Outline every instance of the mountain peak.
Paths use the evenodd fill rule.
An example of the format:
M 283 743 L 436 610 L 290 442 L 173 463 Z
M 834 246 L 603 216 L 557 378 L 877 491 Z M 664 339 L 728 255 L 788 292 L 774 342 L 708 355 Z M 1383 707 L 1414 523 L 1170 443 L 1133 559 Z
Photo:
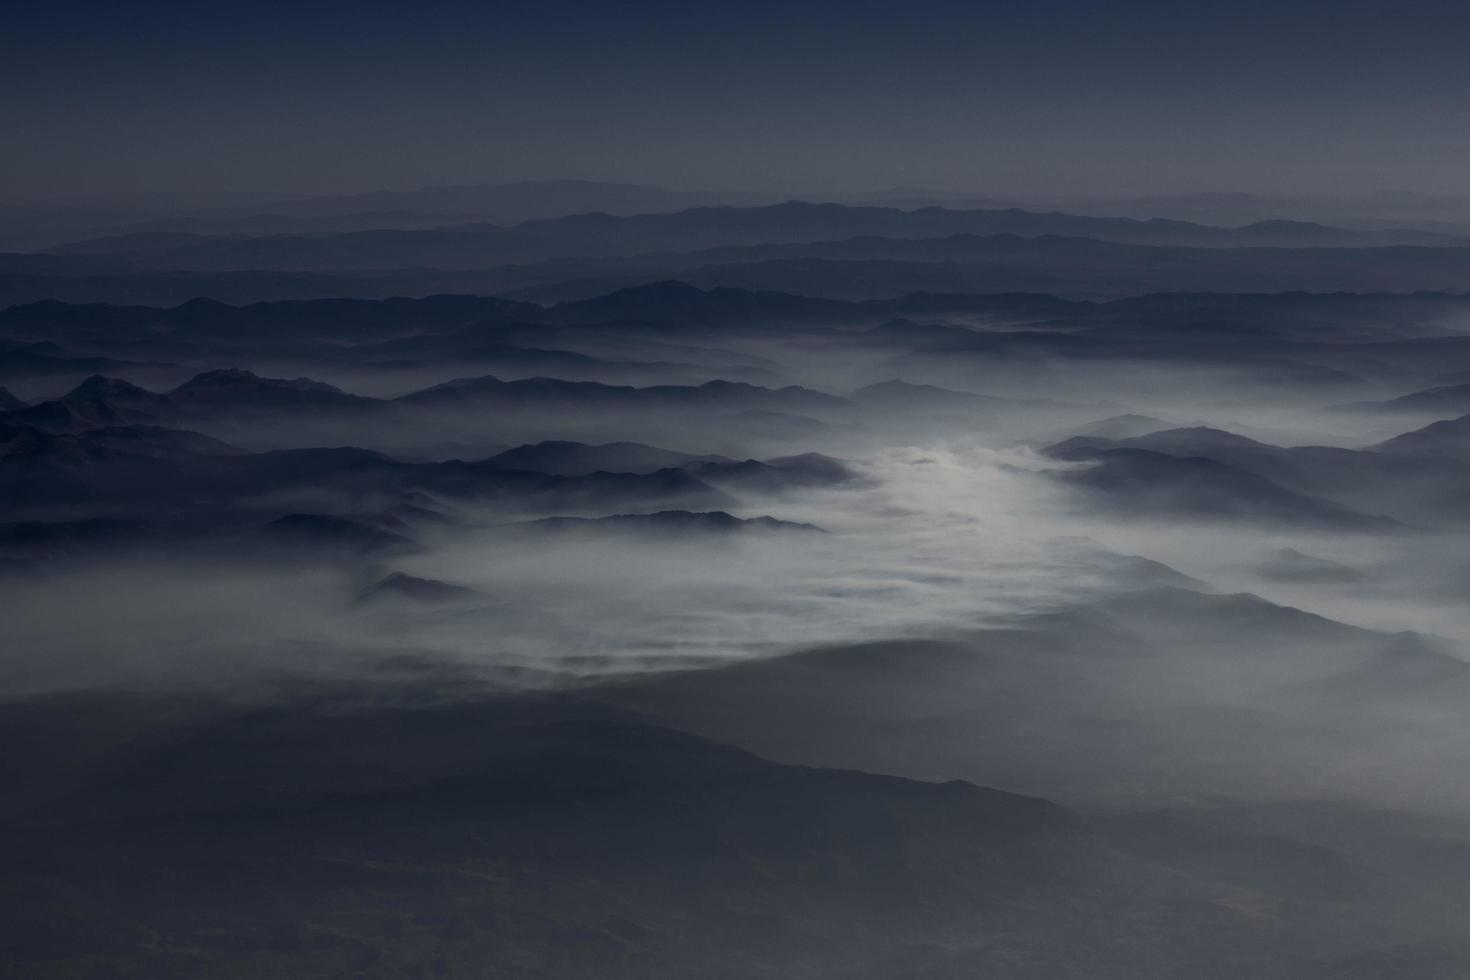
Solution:
M 153 393 L 125 380 L 92 374 L 63 397 L 64 401 L 89 401 L 142 395 L 151 397 Z
M 264 378 L 248 370 L 239 368 L 229 368 L 208 371 L 197 375 L 174 390 L 174 394 L 198 394 L 212 392 L 256 390 L 288 390 L 340 394 L 346 394 L 334 386 L 308 378 L 284 379 Z

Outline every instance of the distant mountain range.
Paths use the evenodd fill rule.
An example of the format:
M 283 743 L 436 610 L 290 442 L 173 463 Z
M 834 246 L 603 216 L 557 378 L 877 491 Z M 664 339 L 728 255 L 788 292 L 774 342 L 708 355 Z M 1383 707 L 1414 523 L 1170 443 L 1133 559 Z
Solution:
M 933 207 L 914 210 L 793 202 L 754 208 L 721 207 L 619 216 L 600 212 L 526 221 L 512 226 L 466 224 L 425 230 L 387 229 L 335 233 L 250 236 L 192 234 L 180 231 L 151 231 L 77 242 L 47 250 L 47 255 L 89 259 L 101 271 L 357 271 L 413 268 L 470 269 L 559 258 L 625 257 L 653 253 L 865 239 L 947 239 L 956 236 L 1073 237 L 1124 244 L 1203 248 L 1254 247 L 1305 248 L 1410 245 L 1433 246 L 1470 245 L 1470 238 L 1431 232 L 1397 231 L 1354 231 L 1312 223 L 1265 221 L 1232 229 L 1159 219 L 1102 218 L 1018 210 L 955 210 Z M 727 258 L 714 253 L 703 260 L 714 264 Z M 13 259 L 9 271 L 44 271 L 17 268 Z
M 617 219 L 602 216 L 588 224 L 612 223 L 610 234 L 582 240 L 513 230 L 373 231 L 340 236 L 196 237 L 158 249 L 156 238 L 75 247 L 108 249 L 94 254 L 0 254 L 0 306 L 49 299 L 170 305 L 203 295 L 228 302 L 339 297 L 379 298 L 447 293 L 499 295 L 542 302 L 586 298 L 653 281 L 677 278 L 702 287 L 736 287 L 842 299 L 890 298 L 908 293 L 1036 292 L 1080 298 L 1113 298 L 1159 292 L 1370 292 L 1463 291 L 1470 278 L 1470 249 L 1449 238 L 1434 245 L 1382 244 L 1382 239 L 1335 238 L 1336 245 L 1321 245 L 1319 235 L 1248 240 L 1230 244 L 1144 244 L 1051 234 L 859 235 L 841 238 L 834 229 L 807 229 L 810 239 L 761 242 L 762 234 L 780 239 L 780 229 L 729 235 L 757 240 L 749 244 L 716 244 L 719 234 L 654 233 L 617 240 Z
M 676 211 L 699 206 L 768 204 L 781 199 L 776 195 L 736 191 L 682 191 L 639 184 L 588 180 L 530 180 L 496 184 L 472 184 L 323 195 L 286 194 L 262 192 L 114 195 L 79 200 L 0 206 L 0 248 L 33 249 L 101 235 L 165 232 L 245 234 L 281 234 L 395 228 L 428 228 L 474 221 L 503 224 L 596 211 L 619 214 Z
M 1280 219 L 1366 230 L 1416 229 L 1453 234 L 1470 234 L 1470 198 L 1389 191 L 1360 195 L 1303 195 L 1233 192 L 1204 192 L 1103 198 L 1048 195 L 1011 195 L 917 187 L 893 187 L 868 191 L 794 190 L 785 192 L 724 189 L 680 190 L 634 183 L 596 180 L 543 179 L 317 195 L 262 192 L 116 194 L 66 201 L 0 205 L 0 248 L 31 249 L 108 234 L 162 231 L 201 233 L 286 234 L 392 228 L 430 228 L 475 221 L 505 225 L 593 212 L 623 215 L 668 212 L 711 206 L 762 206 L 793 199 L 868 207 L 1052 211 L 1111 218 L 1162 219 L 1228 227 Z

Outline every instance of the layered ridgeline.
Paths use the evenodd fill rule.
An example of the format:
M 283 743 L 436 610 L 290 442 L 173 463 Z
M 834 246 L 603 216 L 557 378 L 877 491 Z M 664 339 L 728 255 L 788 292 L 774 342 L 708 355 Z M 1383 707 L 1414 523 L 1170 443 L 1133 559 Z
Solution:
M 392 230 L 302 235 L 212 235 L 157 231 L 79 241 L 46 249 L 45 255 L 106 257 L 125 268 L 174 270 L 264 268 L 317 270 L 413 267 L 461 268 L 568 257 L 622 256 L 809 242 L 874 239 L 929 240 L 966 236 L 1064 237 L 1135 245 L 1214 248 L 1243 247 L 1310 248 L 1390 246 L 1470 246 L 1470 239 L 1440 232 L 1351 230 L 1304 222 L 1264 221 L 1232 229 L 1161 219 L 1104 218 L 1018 210 L 953 210 L 935 207 L 912 210 L 794 202 L 762 207 L 697 208 L 668 214 L 615 215 L 592 213 L 528 221 L 508 227 L 485 224 L 464 224 L 425 230 Z
M 437 292 L 519 293 L 538 298 L 570 298 L 673 275 L 704 286 L 739 285 L 849 298 L 884 298 L 921 289 L 946 292 L 1030 289 L 1087 296 L 1112 296 L 1167 289 L 1242 291 L 1367 289 L 1401 291 L 1462 288 L 1470 252 L 1470 237 L 1436 230 L 1345 228 L 1311 222 L 1265 220 L 1230 228 L 1161 218 L 1101 217 L 1019 209 L 901 208 L 792 201 L 759 206 L 697 207 L 667 212 L 567 214 L 503 224 L 424 217 L 394 221 L 392 211 L 362 213 L 344 230 L 295 224 L 175 223 L 0 255 L 0 300 L 13 303 L 36 299 L 166 302 L 204 295 L 231 301 L 339 296 L 424 295 Z
M 1359 197 L 1301 197 L 1236 193 L 1200 193 L 1092 200 L 1023 200 L 926 188 L 893 188 L 860 193 L 779 194 L 719 189 L 688 190 L 606 181 L 550 179 L 321 195 L 263 193 L 138 195 L 123 199 L 0 207 L 0 247 L 12 250 L 42 249 L 95 238 L 154 233 L 221 235 L 305 234 L 380 229 L 429 229 L 473 223 L 511 226 L 530 221 L 596 213 L 620 216 L 665 214 L 699 208 L 771 206 L 794 200 L 900 210 L 938 209 L 1040 214 L 1164 219 L 1159 225 L 1261 226 L 1267 232 L 1274 225 L 1325 225 L 1358 232 L 1384 230 L 1407 236 L 1462 235 L 1470 231 L 1470 214 L 1465 199 L 1408 194 Z

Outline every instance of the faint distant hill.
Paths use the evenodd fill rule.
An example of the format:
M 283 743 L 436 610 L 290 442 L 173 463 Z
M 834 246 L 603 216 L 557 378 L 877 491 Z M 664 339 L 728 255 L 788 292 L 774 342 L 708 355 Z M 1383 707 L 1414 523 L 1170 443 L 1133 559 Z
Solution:
M 1439 423 L 1363 450 L 1324 446 L 1277 447 L 1226 431 L 1199 426 L 1161 430 L 1121 440 L 1089 436 L 1077 436 L 1044 450 L 1053 457 L 1101 464 L 1065 477 L 1137 512 L 1185 512 L 1245 515 L 1255 510 L 1272 519 L 1304 524 L 1389 528 L 1395 522 L 1416 527 L 1429 517 L 1460 522 L 1465 516 L 1463 454 L 1468 443 L 1464 421 Z
M 529 261 L 514 258 L 519 231 L 377 231 L 345 236 L 278 236 L 274 238 L 200 238 L 192 245 L 131 254 L 0 254 L 0 307 L 46 300 L 173 305 L 201 295 L 231 303 L 336 297 L 379 298 L 450 293 L 502 296 L 546 304 L 602 296 L 623 288 L 676 279 L 704 289 L 727 287 L 847 300 L 887 299 L 908 294 L 1032 293 L 1077 299 L 1107 299 L 1163 292 L 1205 293 L 1353 292 L 1358 293 L 1463 292 L 1470 279 L 1470 247 L 1389 246 L 1289 248 L 1265 245 L 1209 247 L 1126 244 L 1083 237 L 961 234 L 937 239 L 871 236 L 620 255 L 608 254 Z M 181 265 L 219 266 L 214 270 L 174 271 Z M 532 247 L 558 251 L 562 246 L 541 242 Z
M 583 180 L 538 180 L 494 184 L 488 183 L 324 195 L 243 192 L 110 195 L 76 200 L 0 206 L 0 249 L 29 250 L 100 236 L 161 231 L 219 234 L 279 234 L 362 230 L 372 228 L 428 228 L 472 221 L 506 224 L 594 211 L 621 214 L 673 211 L 704 205 L 746 205 L 772 203 L 777 197 L 741 191 L 703 190 L 684 191 L 629 183 Z
M 428 605 L 444 604 L 472 600 L 480 596 L 476 591 L 434 579 L 427 579 L 398 572 L 393 572 L 361 592 L 355 600 L 356 604 L 376 604 L 395 600 Z
M 491 216 L 475 212 L 453 213 L 398 210 L 298 216 L 273 210 L 239 217 L 209 217 L 192 215 L 157 219 L 118 227 L 110 237 L 125 239 L 139 235 L 232 235 L 236 236 L 306 234 L 363 231 L 377 229 L 430 229 L 471 221 L 491 221 Z
M 588 212 L 620 214 L 673 211 L 704 205 L 764 203 L 770 196 L 751 192 L 720 190 L 679 190 L 649 185 L 607 181 L 555 179 L 439 186 L 298 198 L 272 206 L 271 211 L 290 218 L 307 219 L 370 213 L 473 215 L 500 225 Z M 243 217 L 249 212 L 235 208 L 216 212 L 218 217 Z
M 1086 445 L 1087 439 L 1076 439 L 1047 450 L 1056 459 L 1093 464 L 1055 475 L 1060 482 L 1083 492 L 1092 506 L 1127 516 L 1160 520 L 1191 519 L 1230 522 L 1255 522 L 1317 530 L 1383 532 L 1404 528 L 1392 519 L 1361 513 L 1332 501 L 1295 492 L 1253 472 L 1201 455 L 1178 456 L 1137 446 L 1145 440 L 1130 440 L 1128 444 L 1097 447 Z
M 1470 384 L 1456 384 L 1423 390 L 1385 401 L 1353 403 L 1338 407 L 1339 411 L 1395 413 L 1402 414 L 1438 415 L 1444 418 L 1458 417 L 1470 412 Z
M 1028 207 L 1049 206 L 1075 213 L 1165 218 L 1221 225 L 1237 225 L 1273 219 L 1318 222 L 1363 229 L 1386 229 L 1410 227 L 1456 234 L 1470 233 L 1470 197 L 1387 190 L 1363 194 L 1268 194 L 1233 191 L 1211 191 L 1094 199 L 1061 198 L 1016 202 Z
M 493 293 L 501 291 L 481 273 L 470 276 L 452 273 L 359 276 L 282 272 L 233 272 L 211 273 L 169 272 L 147 273 L 108 272 L 95 267 L 92 261 L 64 262 L 45 272 L 0 272 L 0 308 L 46 301 L 174 306 L 202 296 L 224 303 L 245 304 L 267 301 L 296 301 L 340 298 L 381 299 L 397 296 L 421 297 L 439 293 Z M 0 256 L 0 270 L 10 269 L 9 256 Z
M 117 193 L 19 203 L 0 204 L 0 250 L 44 248 L 62 242 L 111 233 L 136 223 L 223 209 L 268 210 L 291 195 L 254 191 L 227 191 L 205 192 L 169 191 L 154 193 Z
M 1150 416 L 1129 413 L 1098 420 L 1079 428 L 1077 434 L 1084 437 L 1093 437 L 1110 440 L 1125 440 L 1147 435 L 1154 432 L 1175 428 L 1169 423 Z
M 0 340 L 0 377 L 8 379 L 61 376 L 137 367 L 139 363 L 105 357 L 75 356 L 49 342 L 16 343 Z M 0 398 L 0 407 L 14 407 L 6 405 L 7 399 Z
M 1463 459 L 1470 451 L 1470 414 L 1459 417 L 1435 422 L 1427 426 L 1391 438 L 1374 447 L 1382 452 L 1439 455 L 1450 458 Z
M 882 299 L 917 293 L 1035 292 L 1073 298 L 1118 298 L 1162 292 L 1276 293 L 1290 291 L 1403 293 L 1421 291 L 1461 291 L 1470 279 L 1470 249 L 1401 247 L 1338 249 L 1231 248 L 1215 249 L 1124 245 L 1077 238 L 1026 238 L 995 236 L 957 256 L 945 257 L 939 249 L 914 258 L 787 257 L 715 263 L 672 273 L 701 288 L 731 286 L 853 300 Z M 630 283 L 623 277 L 590 282 L 569 282 L 506 293 L 520 298 L 546 302 L 595 294 Z M 923 244 L 900 242 L 898 248 Z
M 816 242 L 839 243 L 852 239 L 947 239 L 957 236 L 1073 237 L 1124 244 L 1204 248 L 1268 247 L 1285 248 L 1327 248 L 1405 245 L 1432 246 L 1470 245 L 1470 238 L 1417 231 L 1355 231 L 1313 223 L 1270 220 L 1234 229 L 1159 219 L 1106 218 L 1019 210 L 965 210 L 930 207 L 915 210 L 790 201 L 761 207 L 698 207 L 675 211 L 624 214 L 596 211 L 517 223 L 467 223 L 431 229 L 374 229 L 335 234 L 226 235 L 179 237 L 184 233 L 158 230 L 74 242 L 49 250 L 52 256 L 108 256 L 119 270 L 158 271 L 271 269 L 286 271 L 355 271 L 417 268 L 462 269 L 572 257 L 625 257 L 653 253 Z M 5 271 L 45 271 L 34 268 Z

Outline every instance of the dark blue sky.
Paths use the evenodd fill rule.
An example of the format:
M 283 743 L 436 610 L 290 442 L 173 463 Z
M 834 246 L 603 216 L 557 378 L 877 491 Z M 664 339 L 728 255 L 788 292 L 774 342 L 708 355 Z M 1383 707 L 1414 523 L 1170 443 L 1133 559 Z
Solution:
M 1347 192 L 1388 187 L 1470 193 L 1470 3 L 1028 1 L 1024 2 L 470 3 L 80 3 L 63 0 L 10 12 L 0 39 L 0 117 L 7 132 L 0 167 L 7 199 L 129 190 L 234 188 L 327 191 L 564 176 L 629 180 L 686 187 L 744 187 L 798 191 L 920 185 L 993 193 L 1113 194 L 1215 189 Z

